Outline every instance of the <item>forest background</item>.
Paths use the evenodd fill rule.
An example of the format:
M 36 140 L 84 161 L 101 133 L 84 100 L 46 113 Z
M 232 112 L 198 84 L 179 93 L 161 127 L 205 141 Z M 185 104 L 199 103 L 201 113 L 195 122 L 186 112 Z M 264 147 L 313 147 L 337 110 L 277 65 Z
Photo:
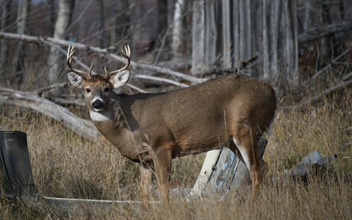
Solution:
M 130 94 L 145 92 L 167 91 L 196 84 L 206 80 L 239 71 L 243 73 L 271 83 L 278 89 L 279 107 L 265 157 L 271 174 L 292 168 L 304 156 L 316 149 L 326 157 L 337 152 L 340 159 L 332 165 L 327 180 L 314 179 L 308 186 L 289 181 L 274 187 L 268 184 L 257 202 L 246 201 L 233 194 L 225 202 L 216 200 L 217 208 L 206 202 L 194 202 L 191 209 L 184 198 L 171 203 L 174 218 L 203 218 L 206 209 L 210 219 L 231 218 L 233 213 L 241 213 L 245 219 L 261 216 L 267 218 L 341 218 L 352 216 L 351 210 L 345 208 L 352 206 L 351 190 L 352 120 L 351 88 L 352 82 L 351 60 L 352 36 L 352 2 L 348 0 L 220 0 L 120 0 L 1 0 L 0 53 L 0 130 L 22 130 L 28 134 L 30 156 L 37 187 L 42 194 L 55 196 L 106 199 L 138 199 L 138 168 L 120 156 L 117 151 L 100 136 L 89 122 L 83 98 L 80 91 L 69 86 L 66 79 L 65 60 L 67 46 L 72 43 L 77 48 L 74 66 L 87 70 L 92 62 L 94 71 L 101 73 L 105 65 L 110 69 L 116 69 L 123 65 L 124 60 L 120 52 L 124 45 L 130 44 L 132 49 L 131 81 L 118 92 Z M 63 214 L 50 208 L 40 211 L 2 201 L 1 208 L 3 217 L 16 218 L 58 217 L 83 218 L 94 216 L 136 218 L 148 217 L 157 219 L 165 217 L 165 212 L 154 207 L 145 212 L 138 207 L 111 207 L 110 211 L 83 209 L 71 214 Z M 204 154 L 175 160 L 172 183 L 174 187 L 192 187 L 202 165 Z M 244 61 L 251 61 L 244 69 L 240 64 Z

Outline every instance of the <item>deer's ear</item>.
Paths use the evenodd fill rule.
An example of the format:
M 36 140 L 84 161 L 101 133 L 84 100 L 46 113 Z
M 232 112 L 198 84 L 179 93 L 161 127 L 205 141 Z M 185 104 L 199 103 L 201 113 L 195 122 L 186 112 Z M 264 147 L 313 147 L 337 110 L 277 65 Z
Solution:
M 85 79 L 81 76 L 78 74 L 74 72 L 68 72 L 67 75 L 67 77 L 69 81 L 72 85 L 77 87 L 81 87 Z
M 129 79 L 130 75 L 130 71 L 128 70 L 124 70 L 115 74 L 111 77 L 110 77 L 109 81 L 113 84 L 114 88 L 117 88 L 124 85 L 125 84 L 126 84 Z

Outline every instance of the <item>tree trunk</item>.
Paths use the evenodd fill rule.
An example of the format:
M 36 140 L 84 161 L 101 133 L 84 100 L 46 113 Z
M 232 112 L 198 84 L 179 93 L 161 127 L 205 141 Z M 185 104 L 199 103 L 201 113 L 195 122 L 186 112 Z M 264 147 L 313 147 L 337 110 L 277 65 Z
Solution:
M 55 0 L 47 0 L 47 6 L 48 10 L 46 15 L 47 17 L 47 32 L 48 36 L 52 37 L 54 33 L 55 19 Z
M 69 30 L 69 26 L 71 22 L 73 11 L 75 0 L 60 0 L 58 14 L 55 27 L 54 36 L 52 37 L 59 39 L 66 39 L 68 35 Z M 60 54 L 55 48 L 51 48 L 50 53 L 48 60 L 49 69 L 48 76 L 49 84 L 50 84 L 56 81 L 59 77 L 61 72 L 64 65 L 63 61 L 65 60 L 60 55 Z
M 10 14 L 10 8 L 12 0 L 3 0 L 3 2 L 0 6 L 1 12 L 1 21 L 0 25 L 1 25 L 0 29 L 3 31 L 4 31 L 8 28 L 9 24 Z M 5 73 L 7 64 L 7 59 L 9 52 L 8 44 L 8 40 L 6 39 L 2 39 L 1 42 L 0 61 L 0 74 L 1 74 Z M 0 85 L 1 87 L 1 82 Z
M 205 54 L 204 47 L 205 24 L 204 5 L 204 1 L 194 1 L 193 4 L 193 10 L 192 31 L 192 69 L 191 71 L 193 75 L 194 75 L 205 70 L 204 67 L 204 52 Z
M 296 0 L 292 0 L 287 2 L 285 1 L 284 3 L 286 19 L 285 18 L 286 24 L 286 47 L 285 47 L 281 49 L 286 49 L 284 52 L 286 56 L 286 60 L 284 61 L 284 65 L 286 65 L 286 81 L 287 81 L 291 82 L 294 86 L 298 84 L 298 44 L 297 35 L 298 37 L 297 30 L 297 5 Z
M 222 50 L 223 56 L 223 67 L 226 68 L 231 68 L 232 64 L 231 50 L 232 46 L 231 47 L 232 42 L 231 35 L 232 28 L 230 24 L 231 19 L 230 18 L 230 13 L 231 15 L 230 8 L 230 0 L 222 0 L 222 38 L 223 46 Z
M 205 33 L 205 60 L 205 64 L 208 68 L 213 66 L 216 60 L 216 47 L 217 33 L 215 15 L 215 0 L 208 0 L 207 2 L 206 0 L 205 11 L 205 26 L 206 24 Z
M 298 47 L 297 24 L 297 4 L 296 0 L 288 1 L 273 0 L 273 1 L 264 0 L 262 12 L 263 28 L 262 32 L 263 36 L 262 44 L 263 70 L 263 79 L 267 81 L 275 82 L 280 78 L 285 81 L 290 82 L 294 85 L 298 83 Z
M 106 47 L 105 34 L 105 15 L 104 0 L 98 0 L 100 12 L 100 24 L 99 29 L 101 38 L 100 36 L 100 46 L 101 48 L 105 48 Z
M 171 44 L 172 49 L 172 53 L 173 57 L 182 57 L 183 34 L 183 30 L 186 28 L 182 25 L 184 24 L 183 19 L 184 13 L 183 15 L 183 10 L 185 7 L 185 0 L 179 0 L 175 2 L 174 16 L 173 21 L 172 40 L 172 46 Z
M 15 75 L 17 83 L 18 88 L 22 88 L 21 87 L 23 83 L 24 73 L 24 62 L 25 56 L 26 44 L 22 42 L 19 42 L 16 53 L 15 64 Z M 21 35 L 22 35 L 26 34 L 27 22 L 29 12 L 30 8 L 30 0 L 20 0 L 18 5 L 17 22 L 17 33 Z

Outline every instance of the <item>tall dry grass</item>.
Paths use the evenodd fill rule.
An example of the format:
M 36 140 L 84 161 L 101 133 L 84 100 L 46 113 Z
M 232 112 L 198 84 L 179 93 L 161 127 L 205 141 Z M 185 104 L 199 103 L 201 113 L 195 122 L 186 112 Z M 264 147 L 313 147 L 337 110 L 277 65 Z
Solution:
M 231 192 L 222 201 L 215 196 L 210 200 L 189 200 L 185 198 L 172 198 L 169 213 L 159 204 L 153 204 L 147 209 L 142 209 L 141 205 L 113 205 L 106 207 L 81 207 L 70 213 L 64 213 L 49 207 L 41 209 L 31 208 L 21 204 L 15 204 L 2 198 L 0 209 L 2 219 L 8 219 L 130 219 L 255 219 L 347 219 L 352 218 L 352 181 L 351 177 L 352 165 L 351 127 L 352 123 L 352 102 L 351 93 L 342 93 L 314 106 L 310 106 L 304 110 L 286 111 L 282 109 L 278 110 L 264 158 L 268 163 L 271 173 L 277 173 L 291 168 L 310 152 L 316 150 L 323 156 L 328 156 L 334 153 L 338 154 L 338 159 L 329 164 L 329 173 L 323 177 L 311 176 L 308 183 L 290 181 L 285 179 L 277 183 L 263 185 L 259 194 L 254 202 L 249 199 L 249 193 L 245 192 L 239 195 Z M 0 117 L 1 130 L 19 130 L 27 133 L 29 152 L 36 186 L 42 195 L 58 197 L 128 200 L 140 200 L 139 187 L 139 169 L 137 165 L 122 157 L 116 149 L 103 139 L 96 142 L 91 142 L 78 136 L 59 123 L 28 109 L 19 109 L 12 106 L 2 106 Z M 204 154 L 176 159 L 173 163 L 172 178 L 172 187 L 192 187 L 199 173 L 204 158 Z

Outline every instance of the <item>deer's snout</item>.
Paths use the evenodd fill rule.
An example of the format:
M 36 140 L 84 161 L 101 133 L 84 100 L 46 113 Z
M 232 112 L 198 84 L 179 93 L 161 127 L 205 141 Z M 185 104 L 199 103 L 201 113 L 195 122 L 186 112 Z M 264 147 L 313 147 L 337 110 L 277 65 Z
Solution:
M 104 101 L 100 100 L 101 99 L 97 99 L 92 102 L 92 106 L 95 111 L 99 111 L 103 109 L 104 107 Z

